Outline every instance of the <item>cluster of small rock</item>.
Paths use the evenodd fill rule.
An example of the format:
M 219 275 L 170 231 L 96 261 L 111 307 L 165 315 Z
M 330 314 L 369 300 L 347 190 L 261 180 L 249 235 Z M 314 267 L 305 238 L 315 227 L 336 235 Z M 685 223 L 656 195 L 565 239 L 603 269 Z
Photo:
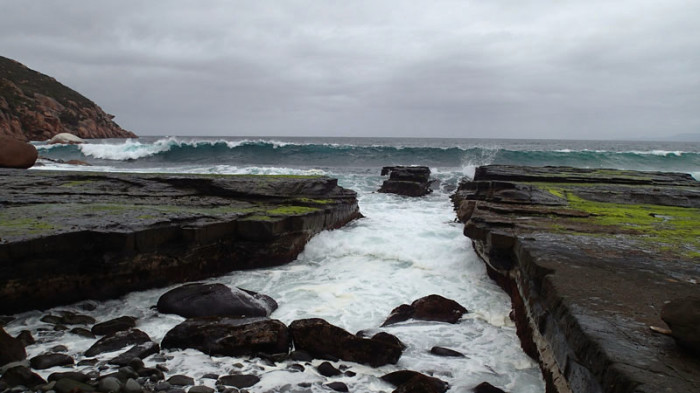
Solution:
M 277 308 L 277 303 L 269 296 L 220 284 L 186 284 L 163 294 L 156 305 L 159 312 L 179 314 L 187 319 L 169 331 L 160 343 L 153 342 L 146 333 L 136 328 L 136 318 L 125 316 L 98 323 L 90 316 L 65 311 L 58 315 L 45 315 L 41 320 L 54 326 L 54 330 L 66 330 L 85 337 L 99 338 L 84 354 L 85 358 L 76 364 L 91 371 L 73 371 L 52 373 L 46 380 L 31 370 L 43 370 L 58 366 L 75 366 L 75 360 L 66 354 L 67 348 L 60 345 L 27 361 L 24 347 L 35 343 L 31 333 L 25 330 L 14 339 L 0 327 L 0 365 L 4 365 L 0 379 L 0 392 L 36 391 L 65 393 L 74 392 L 117 392 L 130 393 L 153 392 L 188 393 L 243 392 L 260 381 L 260 376 L 235 372 L 229 375 L 207 374 L 202 378 L 216 380 L 216 389 L 203 385 L 196 386 L 193 378 L 181 375 L 167 376 L 168 370 L 164 365 L 170 355 L 160 350 L 193 348 L 210 355 L 252 357 L 270 365 L 286 361 L 288 372 L 302 372 L 312 366 L 313 359 L 327 360 L 314 367 L 317 373 L 330 379 L 324 386 L 330 390 L 342 392 L 350 391 L 345 383 L 331 380 L 337 376 L 353 377 L 357 374 L 345 365 L 335 366 L 328 361 L 345 361 L 366 364 L 373 367 L 397 363 L 405 347 L 398 337 L 381 331 L 373 334 L 363 331 L 352 334 L 319 318 L 296 320 L 288 326 L 268 316 Z M 382 327 L 410 319 L 456 323 L 468 310 L 456 302 L 438 295 L 431 295 L 394 309 Z M 393 392 L 445 392 L 450 386 L 439 379 L 412 371 L 404 370 L 385 375 L 382 379 L 398 387 Z M 441 356 L 465 356 L 449 348 L 433 347 L 431 353 Z M 98 361 L 94 356 L 127 348 L 128 350 L 107 361 Z M 292 392 L 310 392 L 311 383 L 301 383 L 284 391 Z M 478 392 L 500 392 L 497 388 L 483 383 L 474 390 Z M 143 359 L 150 356 L 156 367 L 145 367 Z M 68 328 L 74 325 L 83 326 L 92 325 L 91 329 L 80 327 Z

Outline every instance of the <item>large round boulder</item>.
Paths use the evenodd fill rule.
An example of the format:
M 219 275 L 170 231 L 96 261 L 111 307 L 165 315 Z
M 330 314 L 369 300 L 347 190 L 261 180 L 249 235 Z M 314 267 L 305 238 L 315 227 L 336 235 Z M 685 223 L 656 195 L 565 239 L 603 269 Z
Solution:
M 83 139 L 77 136 L 70 133 L 60 133 L 55 135 L 46 142 L 49 144 L 81 144 L 86 142 Z
M 0 136 L 0 167 L 9 168 L 17 168 L 24 169 L 32 167 L 38 158 L 38 153 L 35 147 L 28 143 L 10 137 Z
M 268 296 L 238 288 L 231 288 L 222 284 L 209 284 L 195 283 L 181 286 L 168 291 L 159 298 L 157 308 L 159 312 L 176 314 L 186 318 L 218 316 L 243 317 L 254 317 L 269 316 L 277 307 L 275 300 Z
M 671 335 L 679 345 L 700 355 L 700 297 L 687 297 L 674 300 L 664 305 L 661 311 L 661 317 L 671 330 Z
M 192 348 L 211 355 L 226 356 L 238 356 L 253 355 L 259 353 L 275 354 L 288 352 L 290 345 L 289 333 L 286 325 L 276 319 L 261 318 L 200 317 L 188 319 L 172 329 L 166 334 L 161 343 L 162 348 L 170 349 L 174 348 L 181 349 Z
M 397 340 L 393 342 L 385 337 L 377 338 L 365 338 L 354 335 L 339 327 L 333 325 L 322 319 L 313 318 L 309 319 L 297 320 L 291 323 L 289 327 L 295 349 L 307 352 L 316 358 L 336 358 L 359 363 L 367 364 L 373 367 L 377 367 L 387 364 L 396 364 L 402 353 L 402 348 Z

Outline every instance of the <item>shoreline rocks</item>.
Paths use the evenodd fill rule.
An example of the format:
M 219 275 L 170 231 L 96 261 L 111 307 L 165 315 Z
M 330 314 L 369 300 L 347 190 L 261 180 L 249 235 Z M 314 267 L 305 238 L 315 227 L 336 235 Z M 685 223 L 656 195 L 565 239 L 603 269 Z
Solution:
M 30 171 L 0 169 L 0 203 L 7 207 L 0 210 L 0 297 L 6 300 L 0 304 L 0 313 L 13 313 L 75 302 L 86 299 L 109 299 L 134 291 L 201 279 L 237 270 L 279 265 L 293 261 L 311 237 L 320 231 L 338 228 L 361 216 L 355 192 L 339 187 L 336 179 L 316 176 L 230 176 Z
M 431 321 L 445 322 L 455 324 L 463 315 L 468 312 L 466 308 L 453 300 L 445 298 L 439 295 L 433 294 L 416 300 L 410 305 L 403 304 L 392 310 L 390 314 L 381 326 L 386 326 L 412 319 Z
M 383 167 L 381 171 L 382 176 L 388 175 L 389 179 L 384 181 L 378 192 L 385 193 L 391 193 L 406 196 L 416 197 L 426 195 L 432 192 L 430 188 L 431 181 L 430 178 L 430 168 L 423 166 L 391 166 L 389 167 Z
M 473 181 L 463 182 L 452 198 L 458 217 L 464 224 L 464 234 L 472 240 L 475 249 L 487 266 L 487 273 L 511 296 L 517 330 L 524 350 L 540 362 L 549 391 L 596 392 L 620 392 L 634 385 L 635 392 L 694 391 L 700 384 L 700 358 L 691 356 L 667 336 L 654 334 L 649 326 L 662 326 L 661 311 L 666 301 L 697 294 L 697 284 L 692 277 L 700 277 L 700 268 L 696 256 L 700 249 L 700 239 L 687 230 L 700 220 L 700 184 L 687 174 L 553 167 L 537 168 L 493 165 L 477 168 Z
M 399 344 L 393 343 L 385 338 L 363 338 L 352 334 L 321 319 L 313 318 L 309 319 L 297 320 L 290 324 L 289 329 L 295 348 L 308 353 L 317 358 L 323 359 L 329 357 L 365 364 L 376 367 L 388 364 L 396 364 L 401 355 L 403 349 Z

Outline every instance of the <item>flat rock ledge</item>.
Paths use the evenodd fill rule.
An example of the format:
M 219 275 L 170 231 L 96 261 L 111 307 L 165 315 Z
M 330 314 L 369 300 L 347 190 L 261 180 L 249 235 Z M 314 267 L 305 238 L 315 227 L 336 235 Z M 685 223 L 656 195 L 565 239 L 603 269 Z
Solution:
M 355 192 L 338 186 L 336 179 L 314 176 L 193 175 L 28 171 L 0 169 L 0 300 L 0 315 L 71 303 L 81 300 L 114 298 L 128 292 L 206 278 L 235 270 L 280 265 L 294 260 L 312 236 L 323 230 L 338 228 L 360 216 Z
M 664 303 L 699 294 L 700 265 L 700 184 L 687 174 L 554 167 L 484 166 L 477 169 L 473 181 L 464 181 L 452 198 L 460 221 L 465 223 L 464 234 L 472 239 L 477 252 L 486 263 L 489 273 L 511 296 L 518 333 L 525 351 L 540 361 L 550 392 L 700 392 L 700 356 L 677 344 L 671 336 L 654 333 L 649 326 L 666 327 L 660 316 Z

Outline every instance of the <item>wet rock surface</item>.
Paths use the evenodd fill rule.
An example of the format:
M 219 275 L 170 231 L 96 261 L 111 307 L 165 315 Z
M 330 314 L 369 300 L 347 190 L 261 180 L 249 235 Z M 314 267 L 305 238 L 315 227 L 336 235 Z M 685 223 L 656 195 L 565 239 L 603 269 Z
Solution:
M 518 332 L 526 352 L 539 358 L 550 388 L 578 392 L 620 392 L 697 391 L 700 387 L 700 359 L 674 342 L 673 338 L 653 333 L 648 326 L 665 326 L 660 314 L 664 304 L 674 299 L 698 294 L 700 238 L 697 234 L 697 223 L 700 216 L 700 184 L 687 174 L 550 167 L 485 166 L 477 169 L 473 181 L 463 182 L 452 198 L 459 218 L 465 225 L 464 234 L 471 238 L 478 253 L 487 263 L 489 274 L 512 296 Z
M 162 348 L 192 348 L 211 355 L 232 356 L 253 355 L 259 353 L 288 353 L 290 345 L 290 340 L 287 326 L 277 320 L 262 318 L 199 317 L 189 319 L 178 325 L 167 333 L 161 343 Z
M 410 305 L 403 304 L 392 310 L 389 316 L 381 326 L 386 326 L 411 319 L 456 323 L 469 310 L 453 300 L 434 294 L 416 300 Z
M 278 265 L 292 261 L 312 236 L 323 230 L 337 228 L 360 216 L 355 192 L 338 187 L 336 179 L 311 176 L 228 176 L 29 171 L 0 169 L 0 287 L 0 313 L 13 313 L 91 299 L 113 298 L 132 291 L 196 280 L 236 270 Z
M 162 295 L 158 300 L 157 307 L 159 312 L 176 314 L 187 318 L 213 316 L 250 317 L 269 316 L 277 307 L 275 300 L 268 296 L 238 288 L 230 288 L 222 284 L 208 284 L 194 283 L 175 288 Z
M 389 179 L 385 180 L 378 191 L 384 193 L 391 193 L 406 196 L 410 196 L 414 197 L 426 195 L 432 192 L 430 188 L 431 181 L 430 178 L 430 168 L 423 166 L 393 166 L 389 167 L 383 167 L 381 171 L 382 176 L 388 175 Z
M 20 338 L 15 338 L 11 336 L 0 326 L 0 366 L 4 365 L 11 362 L 20 361 L 26 358 L 26 352 L 24 346 L 24 344 Z
M 295 349 L 307 352 L 313 356 L 322 359 L 335 358 L 365 364 L 376 367 L 388 364 L 396 364 L 402 353 L 402 349 L 400 345 L 389 341 L 385 338 L 376 339 L 359 337 L 350 333 L 339 327 L 333 325 L 322 319 L 313 318 L 293 321 L 289 327 Z

